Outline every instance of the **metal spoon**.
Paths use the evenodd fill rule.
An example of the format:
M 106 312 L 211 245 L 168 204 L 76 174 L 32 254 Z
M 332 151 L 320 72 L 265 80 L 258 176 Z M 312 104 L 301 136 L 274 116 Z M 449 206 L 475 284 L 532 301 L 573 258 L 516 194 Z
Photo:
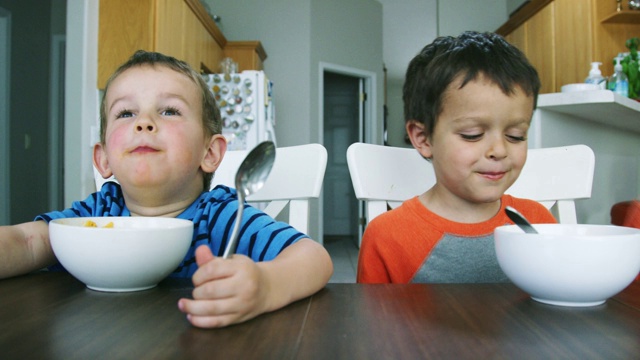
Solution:
M 236 174 L 235 180 L 235 184 L 238 200 L 238 208 L 235 223 L 224 253 L 223 258 L 227 259 L 231 257 L 236 249 L 237 243 L 244 207 L 244 203 L 246 198 L 263 187 L 272 168 L 275 160 L 275 144 L 270 141 L 266 141 L 259 144 L 252 150 L 248 154 L 241 164 Z
M 507 216 L 519 227 L 526 233 L 534 234 L 538 233 L 527 219 L 515 209 L 513 207 L 507 206 L 505 209 Z

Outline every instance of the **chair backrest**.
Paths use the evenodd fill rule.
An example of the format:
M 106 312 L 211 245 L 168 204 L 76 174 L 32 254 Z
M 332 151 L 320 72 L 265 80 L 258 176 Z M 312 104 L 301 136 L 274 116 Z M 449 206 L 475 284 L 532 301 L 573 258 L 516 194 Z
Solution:
M 309 199 L 318 198 L 322 187 L 327 161 L 327 151 L 321 144 L 307 144 L 305 145 L 277 148 L 275 162 L 267 180 L 262 189 L 247 198 L 248 203 L 256 203 L 266 213 L 274 218 L 280 214 L 288 204 L 289 205 L 288 218 L 287 222 L 301 232 L 308 233 L 309 229 Z M 220 184 L 235 188 L 235 175 L 241 163 L 248 154 L 249 150 L 237 150 L 235 151 L 227 151 L 211 182 L 211 188 Z M 95 181 L 98 190 L 105 181 L 114 181 L 113 179 L 105 180 L 94 168 Z
M 559 223 L 577 224 L 575 200 L 580 199 L 586 199 L 591 197 L 595 166 L 595 155 L 591 148 L 585 145 L 573 145 L 570 146 L 529 149 L 526 163 L 517 181 L 505 192 L 516 197 L 535 200 L 541 203 L 553 212 Z
M 381 214 L 400 205 L 404 201 L 429 189 L 436 181 L 432 165 L 419 154 L 415 149 L 385 146 L 363 143 L 353 143 L 347 150 L 347 162 L 355 193 L 357 199 L 365 201 L 366 214 L 367 222 Z
M 391 208 L 395 208 L 404 201 L 425 191 L 435 184 L 436 179 L 431 163 L 426 160 L 413 148 L 403 148 L 361 143 L 354 143 L 347 149 L 347 161 L 356 196 L 360 200 L 366 201 L 367 222 Z M 584 145 L 569 146 L 528 150 L 527 161 L 517 181 L 505 192 L 514 196 L 538 201 L 551 210 L 559 223 L 577 223 L 575 200 L 591 197 L 595 163 L 594 151 Z
M 287 222 L 300 231 L 308 234 L 309 228 L 309 203 L 310 199 L 319 197 L 323 182 L 327 161 L 327 151 L 321 144 L 307 144 L 303 145 L 277 148 L 274 165 L 263 188 L 247 198 L 248 203 L 267 203 L 263 211 L 274 218 L 282 212 L 285 207 L 289 204 L 288 218 Z M 249 151 L 239 150 L 235 151 L 228 151 L 216 172 L 212 181 L 212 188 L 219 184 L 235 187 L 235 175 L 237 170 Z

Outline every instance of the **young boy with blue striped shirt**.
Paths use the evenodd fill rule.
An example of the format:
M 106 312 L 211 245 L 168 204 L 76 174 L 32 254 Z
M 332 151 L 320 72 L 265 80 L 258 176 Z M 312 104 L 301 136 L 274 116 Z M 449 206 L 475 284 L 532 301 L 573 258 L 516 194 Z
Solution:
M 236 190 L 221 185 L 209 191 L 209 184 L 226 151 L 226 141 L 221 134 L 221 119 L 213 95 L 202 78 L 185 63 L 174 58 L 157 53 L 138 51 L 112 75 L 106 86 L 100 110 L 101 124 L 100 142 L 94 146 L 94 164 L 104 179 L 114 175 L 119 182 L 106 182 L 101 189 L 83 201 L 76 202 L 68 209 L 39 215 L 34 221 L 13 226 L 0 227 L 0 279 L 56 265 L 57 261 L 49 243 L 48 222 L 54 218 L 90 216 L 140 216 L 175 217 L 194 221 L 194 232 L 192 245 L 182 263 L 171 276 L 192 278 L 194 284 L 193 299 L 179 299 L 178 307 L 195 327 L 219 327 L 248 320 L 263 313 L 275 310 L 318 291 L 328 282 L 332 272 L 332 263 L 326 250 L 319 244 L 285 223 L 276 221 L 259 210 L 249 206 L 245 210 L 237 252 L 231 259 L 221 259 L 238 206 Z

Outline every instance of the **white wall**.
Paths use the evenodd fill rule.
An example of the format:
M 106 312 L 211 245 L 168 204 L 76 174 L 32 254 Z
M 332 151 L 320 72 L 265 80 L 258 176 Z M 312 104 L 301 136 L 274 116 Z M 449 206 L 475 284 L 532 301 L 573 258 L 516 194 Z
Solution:
M 465 31 L 469 30 L 482 31 L 495 31 L 508 20 L 506 0 L 443 0 L 438 2 L 438 17 L 439 21 L 438 36 L 456 36 Z
M 95 191 L 95 185 L 93 179 L 91 129 L 99 115 L 98 111 L 97 70 L 98 1 L 92 0 L 67 0 L 67 34 L 65 88 L 65 186 L 64 207 L 70 206 L 73 201 L 84 199 L 89 194 Z
M 388 115 L 387 119 L 388 137 L 388 145 L 410 147 L 404 140 L 405 135 L 402 96 L 402 89 L 406 68 L 411 59 L 427 44 L 436 39 L 438 26 L 438 0 L 379 0 L 383 6 L 383 45 L 384 62 L 387 69 L 387 101 Z

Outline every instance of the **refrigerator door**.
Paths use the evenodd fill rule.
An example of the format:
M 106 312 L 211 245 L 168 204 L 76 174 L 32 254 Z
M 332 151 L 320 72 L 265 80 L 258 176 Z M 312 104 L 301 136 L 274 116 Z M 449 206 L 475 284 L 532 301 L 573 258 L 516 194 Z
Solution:
M 223 128 L 222 132 L 228 143 L 228 150 L 246 150 L 251 149 L 261 142 L 267 140 L 275 141 L 274 120 L 274 110 L 271 98 L 272 84 L 266 77 L 263 71 L 244 71 L 240 73 L 226 74 L 211 74 L 206 76 L 205 80 L 213 92 L 220 110 L 223 123 Z

